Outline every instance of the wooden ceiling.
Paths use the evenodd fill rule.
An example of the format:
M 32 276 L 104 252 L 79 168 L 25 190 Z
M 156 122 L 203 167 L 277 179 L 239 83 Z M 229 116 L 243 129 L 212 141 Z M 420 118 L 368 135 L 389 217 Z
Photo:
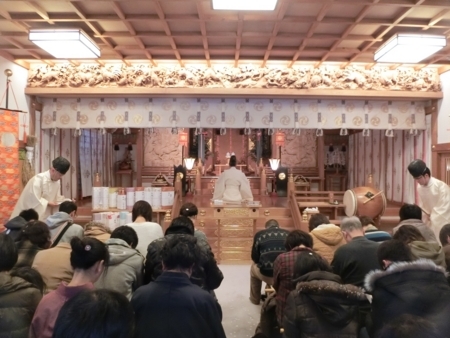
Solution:
M 323 63 L 338 62 L 342 67 L 354 62 L 373 64 L 373 52 L 385 41 L 395 33 L 404 32 L 431 34 L 442 34 L 450 39 L 450 0 L 279 0 L 275 10 L 268 12 L 213 11 L 211 0 L 77 0 L 71 1 L 59 0 L 0 1 L 0 55 L 27 67 L 31 61 L 52 64 L 54 58 L 28 40 L 28 30 L 32 28 L 83 28 L 101 48 L 100 63 L 118 59 L 126 63 L 145 60 L 155 65 L 167 61 L 176 62 L 183 65 L 194 60 L 210 65 L 225 60 L 235 65 L 250 60 L 264 67 L 267 63 L 282 61 L 283 65 L 290 67 L 305 61 L 318 66 Z M 423 62 L 419 67 L 433 65 L 448 68 L 450 64 L 450 44 L 448 40 L 448 47 Z M 78 60 L 69 60 L 76 65 Z

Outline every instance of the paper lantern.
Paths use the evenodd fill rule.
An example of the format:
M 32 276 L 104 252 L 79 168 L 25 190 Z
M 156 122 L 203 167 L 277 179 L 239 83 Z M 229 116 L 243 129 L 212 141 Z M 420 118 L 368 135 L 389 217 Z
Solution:
M 184 131 L 180 131 L 178 135 L 179 135 L 179 144 L 183 146 L 187 146 L 188 144 L 188 133 Z
M 284 146 L 285 144 L 285 134 L 281 132 L 277 132 L 276 134 L 275 132 L 275 144 L 278 146 Z

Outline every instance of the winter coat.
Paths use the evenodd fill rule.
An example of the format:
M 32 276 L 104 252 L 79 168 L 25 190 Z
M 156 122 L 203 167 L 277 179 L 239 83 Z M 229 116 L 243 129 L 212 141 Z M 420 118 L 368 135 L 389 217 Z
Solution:
M 295 290 L 291 292 L 288 297 L 283 324 L 286 338 L 332 337 L 337 338 L 343 337 L 348 338 L 358 337 L 359 329 L 359 306 L 368 302 L 363 289 L 352 285 L 341 285 L 340 277 L 332 273 L 323 271 L 314 271 L 300 277 Z
M 46 285 L 46 293 L 56 290 L 61 283 L 62 282 L 70 283 L 73 277 L 73 269 L 70 262 L 70 257 L 72 250 L 69 243 L 61 243 L 52 248 L 40 251 L 35 256 L 32 267 L 36 269 L 42 276 Z
M 42 297 L 40 291 L 31 284 L 20 277 L 13 277 L 7 272 L 0 272 L 0 338 L 27 338 L 30 325 L 35 311 Z
M 436 265 L 446 268 L 445 255 L 442 247 L 436 242 L 414 241 L 408 244 L 412 252 L 413 256 L 417 259 L 421 258 L 426 259 L 432 260 Z
M 16 244 L 18 251 L 18 259 L 15 265 L 15 268 L 24 267 L 31 267 L 33 263 L 35 257 L 38 252 L 44 249 L 32 243 L 28 240 L 23 240 L 21 241 L 16 243 Z
M 105 243 L 110 237 L 111 233 L 105 228 L 97 226 L 90 226 L 89 228 L 84 230 L 84 236 L 89 237 L 95 238 Z
M 313 239 L 313 249 L 326 260 L 330 263 L 333 259 L 335 251 L 342 245 L 346 244 L 341 231 L 340 227 L 333 224 L 322 224 L 315 228 L 310 233 Z
M 400 227 L 404 225 L 412 225 L 417 228 L 425 239 L 427 241 L 437 242 L 436 236 L 431 228 L 425 224 L 422 220 L 416 219 L 407 219 L 402 221 L 395 227 L 392 230 L 393 235 L 397 232 Z
M 74 237 L 84 238 L 84 230 L 81 226 L 77 224 L 73 224 L 73 220 L 70 215 L 65 212 L 56 212 L 48 217 L 45 222 L 49 228 L 53 243 L 57 236 L 63 229 L 67 223 L 72 223 L 66 231 L 61 238 L 58 243 L 70 243 L 71 239 Z
M 223 279 L 223 275 L 208 244 L 200 240 L 196 243 L 199 246 L 201 257 L 199 257 L 199 261 L 194 267 L 191 277 L 192 282 L 197 285 L 208 291 L 213 290 L 219 287 Z M 155 280 L 162 272 L 162 263 L 161 252 L 166 240 L 172 236 L 178 236 L 178 234 L 169 234 L 162 238 L 153 241 L 148 247 L 148 249 L 145 264 L 145 270 L 144 283 L 148 283 Z M 186 236 L 194 236 L 192 235 L 183 235 Z
M 429 260 L 423 259 L 410 262 L 397 262 L 390 265 L 386 271 L 380 270 L 376 270 L 369 273 L 365 279 L 365 289 L 372 293 L 373 298 L 372 303 L 372 317 L 373 327 L 369 330 L 373 338 L 383 326 L 390 321 L 404 314 L 408 314 L 421 317 L 429 320 L 436 324 L 440 332 L 444 332 L 447 334 L 450 330 L 448 321 L 450 301 L 450 287 L 446 279 L 444 268 L 438 266 Z M 446 319 L 440 320 L 441 314 Z
M 96 288 L 102 288 L 114 290 L 126 296 L 130 301 L 134 291 L 140 286 L 142 285 L 143 273 L 143 264 L 144 258 L 137 249 L 131 248 L 124 240 L 116 238 L 111 238 L 104 243 L 107 245 L 109 253 L 109 262 L 106 273 L 101 275 L 98 281 L 94 284 Z
M 27 222 L 24 218 L 20 216 L 16 216 L 7 222 L 4 226 L 6 229 L 5 233 L 11 237 L 15 241 L 17 241 L 22 229 L 27 223 Z

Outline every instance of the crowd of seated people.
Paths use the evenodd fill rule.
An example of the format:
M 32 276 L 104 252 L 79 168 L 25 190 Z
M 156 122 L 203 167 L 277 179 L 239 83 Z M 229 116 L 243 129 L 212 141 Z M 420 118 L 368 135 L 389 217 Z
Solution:
M 224 278 L 204 233 L 195 229 L 194 224 L 198 210 L 194 204 L 186 202 L 163 234 L 160 224 L 156 232 L 151 221 L 151 205 L 139 202 L 135 205 L 132 224 L 118 227 L 112 231 L 100 223 L 91 222 L 84 226 L 74 224 L 76 209 L 73 202 L 63 203 L 58 211 L 44 222 L 35 220 L 31 209 L 14 218 L 17 225 L 6 227 L 7 231 L 0 233 L 0 337 L 50 337 L 82 337 L 103 338 L 162 337 L 223 338 L 225 334 L 222 324 L 222 310 L 214 293 Z M 264 230 L 255 234 L 252 249 L 250 301 L 257 305 L 262 303 L 261 322 L 254 337 L 268 338 L 329 337 L 363 338 L 418 337 L 450 337 L 450 287 L 447 277 L 450 258 L 450 224 L 443 227 L 438 240 L 424 228 L 415 205 L 405 205 L 401 210 L 401 222 L 392 235 L 377 230 L 374 221 L 367 217 L 349 217 L 342 220 L 340 227 L 330 223 L 325 215 L 317 214 L 310 218 L 309 233 L 299 230 L 288 231 L 281 228 L 276 220 L 269 220 Z M 275 292 L 264 300 L 261 296 L 261 281 L 273 287 Z
M 149 324 L 155 332 L 151 337 L 166 337 L 175 320 L 186 317 L 185 323 L 191 330 L 189 337 L 203 337 L 206 331 L 209 337 L 225 337 L 221 322 L 223 313 L 213 291 L 220 286 L 223 277 L 204 233 L 194 230 L 193 220 L 198 210 L 194 204 L 183 205 L 186 215 L 174 218 L 164 235 L 160 224 L 151 222 L 152 208 L 147 202 L 138 201 L 133 208 L 133 223 L 116 228 L 112 231 L 102 223 L 90 222 L 84 226 L 73 223 L 77 208 L 74 202 L 68 201 L 61 204 L 58 212 L 48 217 L 44 222 L 36 220 L 36 214 L 32 208 L 19 214 L 0 236 L 0 338 L 93 337 L 147 337 Z M 163 321 L 152 315 L 156 320 L 148 322 L 147 313 L 156 313 L 167 318 L 161 304 L 170 303 L 165 290 L 174 290 L 173 302 L 167 309 L 175 315 Z M 145 306 L 141 309 L 140 304 L 146 305 L 149 295 L 153 300 L 160 296 L 160 304 L 152 308 Z M 173 336 L 185 336 L 189 329 L 179 325 Z M 149 284 L 152 288 L 143 288 L 144 284 Z
M 286 238 L 286 252 L 279 254 L 274 262 L 273 283 L 276 293 L 263 302 L 260 323 L 253 338 L 343 337 L 379 338 L 408 337 L 450 337 L 450 286 L 447 277 L 449 268 L 447 263 L 450 259 L 450 224 L 443 227 L 438 242 L 419 219 L 421 215 L 421 209 L 414 205 L 406 205 L 401 208 L 401 223 L 395 229 L 394 235 L 377 229 L 373 220 L 367 217 L 350 217 L 342 219 L 340 227 L 329 223 L 326 215 L 316 214 L 311 217 L 308 233 L 298 230 L 291 231 Z

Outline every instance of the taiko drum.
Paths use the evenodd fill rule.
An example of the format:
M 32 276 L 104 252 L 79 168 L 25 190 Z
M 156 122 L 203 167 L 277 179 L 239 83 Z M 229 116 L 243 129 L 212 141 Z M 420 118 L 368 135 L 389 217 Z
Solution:
M 375 188 L 363 186 L 364 187 L 358 187 L 348 190 L 344 193 L 343 202 L 345 206 L 345 214 L 348 216 L 367 216 L 373 218 L 383 215 L 386 208 L 386 198 L 383 192 Z

